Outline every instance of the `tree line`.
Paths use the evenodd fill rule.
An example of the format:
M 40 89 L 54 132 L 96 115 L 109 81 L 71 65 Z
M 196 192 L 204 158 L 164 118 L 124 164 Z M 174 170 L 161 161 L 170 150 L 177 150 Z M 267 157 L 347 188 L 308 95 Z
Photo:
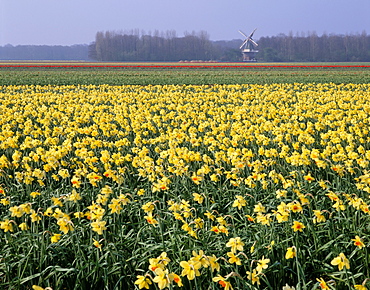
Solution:
M 169 61 L 192 60 L 209 60 L 216 59 L 218 56 L 212 43 L 209 39 L 209 35 L 205 31 L 188 33 L 183 36 L 178 38 L 175 31 L 168 31 L 164 33 L 157 31 L 153 33 L 140 34 L 137 30 L 130 33 L 120 33 L 112 31 L 97 32 L 94 42 L 90 45 L 89 54 L 89 58 L 101 61 Z
M 177 37 L 174 31 L 163 33 L 146 34 L 132 33 L 120 33 L 108 31 L 97 33 L 95 41 L 89 46 L 89 58 L 101 61 L 166 61 L 195 60 L 242 61 L 241 52 L 239 48 L 243 40 L 221 41 L 211 41 L 207 33 L 203 31 L 196 33 L 187 33 L 182 37 Z M 319 36 L 314 32 L 296 35 L 292 33 L 269 37 L 260 37 L 257 57 L 258 61 L 275 62 L 357 62 L 370 61 L 370 36 L 365 33 L 346 35 L 325 34 Z
M 242 56 L 239 48 L 243 40 L 239 39 L 218 41 L 211 41 L 207 32 L 203 31 L 197 32 L 187 32 L 181 37 L 177 36 L 176 31 L 171 30 L 164 32 L 155 31 L 147 33 L 136 30 L 118 32 L 114 31 L 97 32 L 95 39 L 90 45 L 56 46 L 38 45 L 22 45 L 14 46 L 10 45 L 0 46 L 0 60 L 81 60 L 114 61 L 187 61 L 195 60 L 210 61 L 242 61 Z M 340 35 L 332 34 L 324 34 L 320 36 L 313 32 L 293 35 L 292 33 L 268 37 L 259 37 L 257 60 L 261 62 L 345 62 L 349 61 L 358 62 L 370 61 L 370 36 L 363 32 L 359 34 Z
M 292 32 L 289 35 L 281 34 L 277 36 L 269 37 L 260 37 L 259 42 L 260 52 L 257 58 L 265 60 L 263 61 L 284 62 L 359 62 L 370 61 L 370 37 L 365 31 L 360 34 L 341 35 L 329 34 L 331 35 L 324 34 L 320 37 L 314 32 L 293 36 Z

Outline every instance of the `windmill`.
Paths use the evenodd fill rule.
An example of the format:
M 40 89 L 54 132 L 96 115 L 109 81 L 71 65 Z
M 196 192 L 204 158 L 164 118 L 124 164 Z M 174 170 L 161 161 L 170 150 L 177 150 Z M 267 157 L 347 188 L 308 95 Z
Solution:
M 246 34 L 239 30 L 239 32 L 247 39 L 245 39 L 240 47 L 243 57 L 243 61 L 256 61 L 256 59 L 255 57 L 259 50 L 255 49 L 259 46 L 258 45 L 252 38 L 253 35 L 256 30 L 255 28 L 252 33 L 248 36 Z

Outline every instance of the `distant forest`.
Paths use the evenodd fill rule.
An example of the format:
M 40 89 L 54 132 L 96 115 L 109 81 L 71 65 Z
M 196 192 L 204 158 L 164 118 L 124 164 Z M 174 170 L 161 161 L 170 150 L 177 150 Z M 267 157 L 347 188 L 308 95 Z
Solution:
M 240 49 L 241 39 L 218 41 L 210 41 L 208 33 L 203 31 L 197 32 L 185 33 L 183 37 L 178 37 L 174 31 L 147 33 L 140 33 L 136 30 L 122 32 L 110 31 L 96 33 L 95 41 L 88 45 L 58 46 L 47 46 L 21 45 L 17 46 L 7 45 L 0 48 L 0 60 L 84 60 L 107 61 L 190 61 L 194 60 L 209 61 L 242 61 Z M 257 60 L 263 62 L 361 62 L 370 61 L 370 36 L 365 33 L 345 35 L 325 34 L 319 36 L 313 32 L 293 35 L 293 33 L 285 34 L 269 37 L 261 37 L 258 41 L 258 49 Z
M 302 34 L 294 36 L 291 32 L 289 35 L 281 34 L 277 36 L 269 37 L 261 37 L 259 41 L 260 52 L 258 57 L 266 61 L 279 62 L 361 62 L 370 61 L 370 36 L 364 32 L 361 34 L 342 35 L 326 34 L 319 36 L 315 33 Z
M 81 45 L 63 46 L 57 45 L 53 46 L 43 45 L 20 45 L 14 46 L 10 45 L 0 46 L 0 60 L 83 60 L 89 60 L 88 51 L 89 46 L 87 45 Z

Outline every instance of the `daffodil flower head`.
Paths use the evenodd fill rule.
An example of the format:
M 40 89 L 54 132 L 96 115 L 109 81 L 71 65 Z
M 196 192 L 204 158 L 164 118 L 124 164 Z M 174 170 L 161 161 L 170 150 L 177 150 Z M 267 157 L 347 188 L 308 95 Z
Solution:
M 357 290 L 367 290 L 368 288 L 366 286 L 362 285 L 354 285 L 353 287 Z
M 200 276 L 200 274 L 199 270 L 201 267 L 201 263 L 198 261 L 182 261 L 181 260 L 180 265 L 183 269 L 181 275 L 183 276 L 187 276 L 188 280 L 192 280 L 195 279 L 196 276 Z
M 50 237 L 52 238 L 50 238 L 52 243 L 57 243 L 61 238 L 61 234 L 52 234 L 54 235 Z
M 146 276 L 139 275 L 138 277 L 137 275 L 137 280 L 134 282 L 137 286 L 138 284 L 139 289 L 144 289 L 142 288 L 149 289 L 150 285 L 151 283 L 152 285 L 152 281 L 148 278 L 144 277 Z
M 295 246 L 291 247 L 287 248 L 287 249 L 285 257 L 286 259 L 290 259 L 296 257 L 296 247 Z
M 14 221 L 8 219 L 4 220 L 6 221 L 0 222 L 0 229 L 4 230 L 4 232 L 12 232 L 14 231 L 13 227 L 13 223 Z
M 315 279 L 319 282 L 319 286 L 322 288 L 320 289 L 329 290 L 331 289 L 329 287 L 323 278 L 319 278 Z
M 212 279 L 215 282 L 219 282 L 217 283 L 226 290 L 232 290 L 233 288 L 231 284 L 227 279 L 220 275 L 218 275 Z
M 154 271 L 156 275 L 152 281 L 158 284 L 159 289 L 163 289 L 169 286 L 171 281 L 170 282 L 169 274 L 167 269 L 158 268 Z
M 239 251 L 243 251 L 243 249 L 244 243 L 242 242 L 240 237 L 235 237 L 237 238 L 230 238 L 227 244 L 226 243 L 226 247 L 231 247 L 231 251 L 232 253 L 236 253 L 237 249 Z
M 262 259 L 261 259 L 257 261 L 257 265 L 256 269 L 258 273 L 262 273 L 263 270 L 268 268 L 268 264 L 270 261 L 270 259 L 265 259 L 263 255 Z
M 340 271 L 345 267 L 346 269 L 350 269 L 350 266 L 349 261 L 346 257 L 344 253 L 340 253 L 339 256 L 338 256 L 331 261 L 331 264 L 335 266 L 337 265 Z
M 247 278 L 251 281 L 253 285 L 256 283 L 258 284 L 256 285 L 260 285 L 260 273 L 255 269 L 254 268 L 252 272 L 248 271 L 246 272 L 247 276 Z
M 171 282 L 174 281 L 176 284 L 177 282 L 177 286 L 179 287 L 182 287 L 183 286 L 182 281 L 180 276 L 174 273 L 170 273 L 168 276 Z
M 217 261 L 218 259 L 214 254 L 211 256 L 207 256 L 207 260 L 209 261 L 209 264 L 213 273 L 214 270 L 219 271 L 220 271 L 220 265 Z
M 240 258 L 232 252 L 228 252 L 227 255 L 229 258 L 228 262 L 231 264 L 235 263 L 236 265 L 240 265 L 242 264 Z
M 302 232 L 305 227 L 306 226 L 302 223 L 297 221 L 294 221 L 293 226 L 291 227 L 294 231 L 295 232 L 299 231 Z
M 360 249 L 363 249 L 361 248 L 365 247 L 365 245 L 360 237 L 356 235 L 354 239 L 351 240 L 353 241 L 355 246 L 356 246 Z
M 91 223 L 92 230 L 96 232 L 100 235 L 102 235 L 104 230 L 106 230 L 107 229 L 105 225 L 106 225 L 106 221 L 102 221 L 98 220 L 99 221 L 95 221 Z
M 98 241 L 94 239 L 93 238 L 94 243 L 93 241 L 93 245 L 99 249 L 101 252 L 102 247 L 102 243 L 101 245 L 100 241 Z

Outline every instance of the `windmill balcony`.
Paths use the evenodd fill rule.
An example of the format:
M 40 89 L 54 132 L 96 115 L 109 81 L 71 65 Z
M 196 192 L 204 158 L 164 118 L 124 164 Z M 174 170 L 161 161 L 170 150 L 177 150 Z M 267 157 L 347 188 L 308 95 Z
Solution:
M 245 49 L 241 51 L 244 52 L 252 52 L 257 53 L 258 51 L 259 50 L 249 49 Z

